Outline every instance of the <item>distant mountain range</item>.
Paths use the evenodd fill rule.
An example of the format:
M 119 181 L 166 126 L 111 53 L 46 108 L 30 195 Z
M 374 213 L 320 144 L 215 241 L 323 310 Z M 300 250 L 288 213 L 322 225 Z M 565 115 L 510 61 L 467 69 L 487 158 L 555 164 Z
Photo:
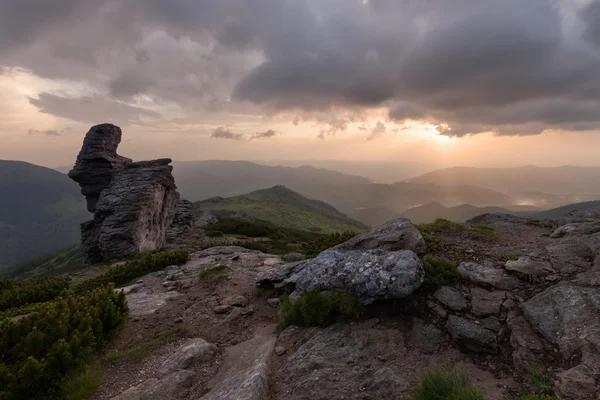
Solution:
M 191 201 L 198 201 L 217 196 L 226 197 L 235 196 L 279 185 L 284 185 L 289 188 L 296 191 L 301 187 L 312 184 L 332 185 L 343 184 L 353 185 L 370 183 L 369 179 L 353 175 L 349 175 L 334 171 L 306 166 L 296 168 L 288 167 L 261 165 L 246 161 L 233 161 L 215 160 L 206 161 L 173 162 L 176 183 L 182 196 Z
M 471 185 L 502 192 L 518 200 L 544 201 L 547 196 L 553 201 L 563 201 L 563 203 L 596 199 L 600 197 L 600 167 L 577 167 L 573 166 L 549 167 L 524 166 L 515 168 L 490 168 L 458 167 L 443 169 L 427 173 L 408 180 L 412 183 L 441 185 L 446 186 Z
M 80 193 L 78 185 L 63 174 L 55 170 L 19 161 L 0 160 L 0 232 L 0 266 L 6 266 L 78 243 L 80 238 L 79 223 L 90 217 L 86 210 L 84 198 Z
M 219 215 L 235 213 L 240 213 L 256 219 L 270 222 L 278 226 L 320 233 L 328 233 L 344 231 L 360 231 L 366 228 L 365 225 L 346 216 L 328 204 L 315 200 L 310 200 L 283 186 L 276 186 L 271 188 L 257 191 L 248 194 L 227 198 L 217 197 L 195 203 L 196 208 L 203 210 L 210 210 Z

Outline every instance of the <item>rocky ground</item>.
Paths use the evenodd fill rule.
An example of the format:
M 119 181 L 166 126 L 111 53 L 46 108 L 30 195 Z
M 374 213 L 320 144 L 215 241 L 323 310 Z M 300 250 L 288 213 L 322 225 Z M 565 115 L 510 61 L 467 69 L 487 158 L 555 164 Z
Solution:
M 408 399 L 415 384 L 432 368 L 462 368 L 487 400 L 502 400 L 518 393 L 526 367 L 539 363 L 546 367 L 563 399 L 600 400 L 600 221 L 576 222 L 576 218 L 550 223 L 490 214 L 476 218 L 470 225 L 487 224 L 494 228 L 493 234 L 482 234 L 474 228 L 436 232 L 433 239 L 427 238 L 430 252 L 461 262 L 458 270 L 462 278 L 458 283 L 429 290 L 420 287 L 419 260 L 408 254 L 426 252 L 418 231 L 404 221 L 370 233 L 315 259 L 285 265 L 279 257 L 233 246 L 212 248 L 194 253 L 187 264 L 143 277 L 139 282 L 125 289 L 131 313 L 126 326 L 109 350 L 102 368 L 106 380 L 95 399 Z M 257 278 L 264 285 L 292 285 L 302 293 L 318 285 L 331 289 L 350 284 L 368 306 L 362 320 L 323 328 L 276 327 L 278 297 L 268 290 L 256 289 Z M 366 273 L 375 278 L 359 280 Z

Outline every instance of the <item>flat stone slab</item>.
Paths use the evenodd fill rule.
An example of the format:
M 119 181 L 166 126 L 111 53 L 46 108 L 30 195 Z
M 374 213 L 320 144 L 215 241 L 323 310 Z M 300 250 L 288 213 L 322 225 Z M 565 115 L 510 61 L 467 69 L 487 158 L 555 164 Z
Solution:
M 160 292 L 156 293 L 142 292 L 135 292 L 127 294 L 126 297 L 129 309 L 130 316 L 141 316 L 153 314 L 157 310 L 159 309 L 169 300 L 179 297 L 181 294 L 175 291 L 171 291 L 169 292 Z
M 226 353 L 225 358 L 219 373 L 210 381 L 211 390 L 200 400 L 262 400 L 266 398 L 268 391 L 269 362 L 274 351 L 277 339 L 276 326 L 272 325 L 256 333 L 254 338 L 229 348 Z

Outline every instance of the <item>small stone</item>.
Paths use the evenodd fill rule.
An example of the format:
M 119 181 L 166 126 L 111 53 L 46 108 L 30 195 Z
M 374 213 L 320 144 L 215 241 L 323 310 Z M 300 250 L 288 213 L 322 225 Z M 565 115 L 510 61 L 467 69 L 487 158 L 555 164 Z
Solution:
M 215 308 L 214 311 L 215 314 L 225 314 L 230 312 L 232 308 L 230 305 L 220 305 Z
M 457 311 L 461 311 L 465 310 L 468 306 L 466 301 L 463 296 L 461 292 L 451 287 L 446 286 L 442 286 L 435 292 L 434 296 L 437 300 L 451 309 Z
M 136 282 L 137 284 L 141 284 L 145 281 L 143 280 L 141 280 L 141 279 Z
M 234 295 L 236 296 L 231 296 L 225 299 L 222 303 L 225 305 L 242 307 L 246 307 L 249 303 L 249 301 L 246 297 L 239 295 Z
M 281 302 L 281 299 L 279 298 L 271 298 L 267 300 L 267 303 L 272 306 L 272 307 L 277 308 Z
M 277 346 L 275 349 L 275 353 L 279 356 L 283 356 L 281 355 L 285 354 L 286 350 L 285 348 L 281 346 Z
M 180 324 L 178 323 L 183 323 L 183 319 L 182 317 L 178 317 L 178 318 L 174 320 L 174 322 Z

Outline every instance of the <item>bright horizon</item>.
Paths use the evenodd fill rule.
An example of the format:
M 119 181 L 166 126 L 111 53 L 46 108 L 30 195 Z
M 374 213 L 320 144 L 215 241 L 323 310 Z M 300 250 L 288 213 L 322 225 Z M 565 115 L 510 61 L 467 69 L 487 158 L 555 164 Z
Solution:
M 600 62 L 599 3 L 585 0 L 533 0 L 527 3 L 461 0 L 451 7 L 439 0 L 420 2 L 313 0 L 289 1 L 260 0 L 251 7 L 238 0 L 227 0 L 192 3 L 176 0 L 167 9 L 154 2 L 143 5 L 119 0 L 53 4 L 50 10 L 44 1 L 35 6 L 19 4 L 3 7 L 0 23 L 0 159 L 21 160 L 53 168 L 72 164 L 90 126 L 110 121 L 124 129 L 119 152 L 137 160 L 168 157 L 178 161 L 215 159 L 260 161 L 331 160 L 386 162 L 423 165 L 430 169 L 458 166 L 494 167 L 579 165 L 600 166 Z

